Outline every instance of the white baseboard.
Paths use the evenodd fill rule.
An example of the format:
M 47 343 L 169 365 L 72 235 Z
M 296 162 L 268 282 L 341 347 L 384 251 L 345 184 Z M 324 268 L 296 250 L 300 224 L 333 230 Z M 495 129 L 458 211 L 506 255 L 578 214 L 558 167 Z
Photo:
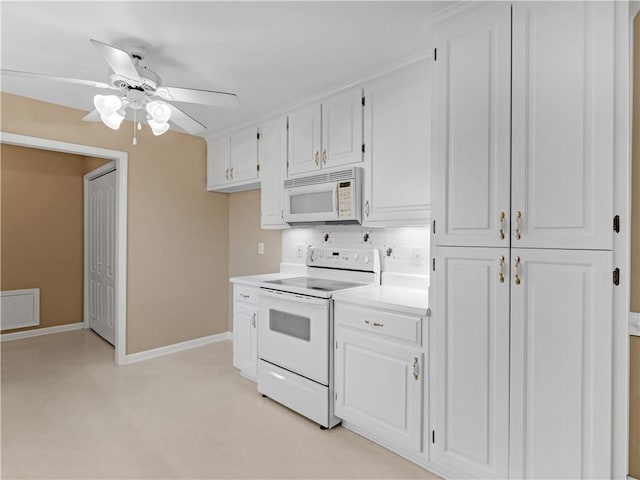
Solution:
M 640 313 L 634 312 L 630 312 L 629 315 L 629 335 L 631 335 L 640 336 Z
M 57 333 L 81 329 L 84 328 L 84 324 L 81 322 L 63 325 L 30 330 L 18 332 L 2 334 L 0 336 L 0 342 L 9 341 L 32 337 Z
M 185 350 L 202 346 L 209 344 L 232 339 L 232 332 L 224 332 L 222 333 L 208 336 L 182 342 L 153 349 L 126 355 L 125 363 L 129 364 L 138 362 Z

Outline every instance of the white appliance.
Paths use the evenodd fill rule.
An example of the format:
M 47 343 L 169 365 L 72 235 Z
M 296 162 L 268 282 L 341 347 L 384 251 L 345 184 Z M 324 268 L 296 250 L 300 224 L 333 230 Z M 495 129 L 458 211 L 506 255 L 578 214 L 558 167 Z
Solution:
M 284 208 L 283 215 L 284 221 L 290 224 L 319 224 L 326 223 L 361 224 L 362 196 L 362 170 L 359 166 L 343 170 L 321 173 L 289 179 L 284 182 Z
M 333 414 L 333 293 L 380 283 L 380 267 L 379 252 L 374 249 L 349 249 L 310 248 L 306 256 L 307 276 L 263 282 L 258 294 L 258 391 L 320 424 L 321 428 L 331 428 L 341 421 Z

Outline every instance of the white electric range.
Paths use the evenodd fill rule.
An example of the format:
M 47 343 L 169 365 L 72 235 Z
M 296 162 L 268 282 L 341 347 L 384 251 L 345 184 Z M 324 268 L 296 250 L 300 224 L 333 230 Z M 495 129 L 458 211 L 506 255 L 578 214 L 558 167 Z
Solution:
M 320 424 L 321 428 L 330 428 L 341 422 L 333 413 L 333 293 L 345 290 L 380 284 L 380 260 L 378 250 L 315 247 L 308 250 L 306 260 L 308 275 L 262 282 L 258 295 L 258 391 Z

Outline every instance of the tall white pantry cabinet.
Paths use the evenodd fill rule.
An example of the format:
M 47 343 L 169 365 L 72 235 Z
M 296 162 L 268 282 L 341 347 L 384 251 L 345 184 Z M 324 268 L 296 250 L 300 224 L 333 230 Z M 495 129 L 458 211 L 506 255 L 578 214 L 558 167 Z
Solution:
M 433 194 L 431 312 L 431 434 L 430 463 L 458 478 L 610 478 L 612 470 L 612 325 L 614 209 L 614 2 L 498 2 L 477 7 L 438 25 L 435 33 Z

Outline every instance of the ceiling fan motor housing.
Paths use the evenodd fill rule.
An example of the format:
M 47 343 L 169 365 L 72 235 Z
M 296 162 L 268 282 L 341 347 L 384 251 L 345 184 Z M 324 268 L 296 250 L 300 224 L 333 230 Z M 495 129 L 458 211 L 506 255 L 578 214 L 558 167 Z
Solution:
M 113 86 L 124 91 L 132 89 L 143 89 L 145 92 L 154 93 L 160 84 L 161 81 L 159 76 L 148 68 L 136 65 L 136 69 L 142 82 L 140 83 L 132 79 L 127 78 L 118 74 L 114 73 L 110 76 L 110 81 Z

